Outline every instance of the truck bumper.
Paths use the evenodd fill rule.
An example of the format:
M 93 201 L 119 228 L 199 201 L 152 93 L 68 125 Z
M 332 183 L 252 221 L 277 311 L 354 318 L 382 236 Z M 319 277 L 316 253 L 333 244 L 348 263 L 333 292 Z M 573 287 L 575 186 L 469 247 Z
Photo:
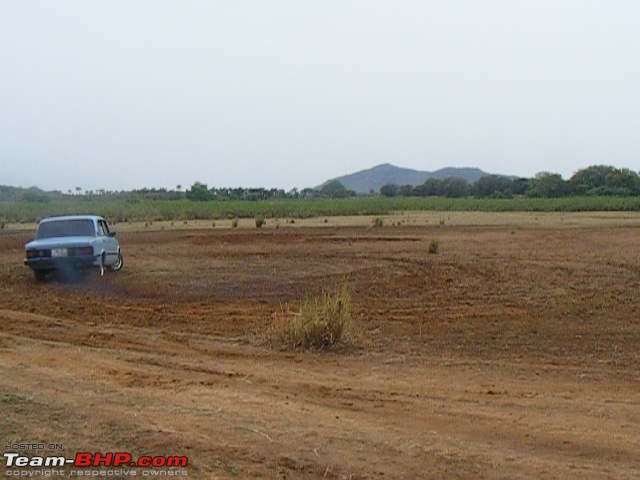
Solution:
M 42 257 L 25 259 L 23 263 L 33 270 L 57 270 L 80 269 L 86 269 L 98 265 L 98 256 L 90 255 L 85 256 L 59 257 Z

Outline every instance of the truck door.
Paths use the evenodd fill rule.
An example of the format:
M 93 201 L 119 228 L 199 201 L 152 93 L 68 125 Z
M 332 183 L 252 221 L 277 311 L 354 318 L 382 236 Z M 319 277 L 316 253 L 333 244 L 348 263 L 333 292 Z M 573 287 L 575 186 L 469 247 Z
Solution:
M 106 255 L 105 262 L 108 266 L 114 264 L 117 260 L 118 248 L 118 244 L 117 240 L 109 235 L 109 229 L 107 223 L 103 220 L 98 220 L 98 233 L 101 237 Z

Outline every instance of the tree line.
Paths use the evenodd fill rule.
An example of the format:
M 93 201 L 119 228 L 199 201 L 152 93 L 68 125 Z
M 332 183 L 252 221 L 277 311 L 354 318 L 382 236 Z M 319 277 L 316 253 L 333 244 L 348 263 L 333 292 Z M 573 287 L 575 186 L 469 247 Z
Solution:
M 419 185 L 406 185 L 386 184 L 381 187 L 379 193 L 372 192 L 367 195 L 381 195 L 387 197 L 448 197 L 455 198 L 471 196 L 489 198 L 509 198 L 523 196 L 529 197 L 552 198 L 572 195 L 601 196 L 631 196 L 640 195 L 640 177 L 636 171 L 602 165 L 594 165 L 578 171 L 566 181 L 557 173 L 541 172 L 531 178 L 515 178 L 496 175 L 485 175 L 472 184 L 461 178 L 429 179 Z M 36 187 L 24 188 L 0 185 L 0 201 L 46 202 L 53 200 L 69 198 L 96 199 L 117 199 L 130 201 L 155 200 L 229 201 L 234 200 L 259 201 L 265 200 L 343 198 L 359 196 L 353 191 L 348 189 L 338 180 L 333 180 L 316 189 L 311 188 L 286 190 L 275 188 L 248 188 L 244 187 L 222 188 L 211 187 L 201 182 L 195 182 L 185 190 L 178 184 L 174 189 L 160 188 L 145 188 L 126 191 L 112 191 L 103 189 L 86 190 L 79 186 L 66 192 L 42 190 Z
M 333 180 L 317 189 L 307 188 L 300 190 L 294 188 L 288 191 L 276 188 L 225 187 L 221 188 L 211 187 L 204 183 L 196 181 L 187 189 L 183 190 L 181 185 L 177 185 L 175 189 L 159 188 L 145 188 L 126 191 L 115 191 L 103 189 L 90 190 L 79 187 L 62 192 L 57 190 L 51 191 L 45 191 L 36 187 L 25 188 L 0 185 L 0 201 L 20 201 L 45 203 L 53 200 L 79 198 L 87 200 L 112 199 L 134 201 L 147 200 L 177 200 L 186 199 L 194 201 L 225 201 L 240 200 L 253 201 L 287 199 L 304 199 L 343 198 L 356 196 L 356 193 L 345 188 L 340 182 Z
M 307 188 L 300 190 L 296 188 L 286 191 L 282 189 L 248 188 L 208 188 L 207 185 L 200 182 L 195 182 L 185 193 L 185 197 L 190 200 L 201 201 L 216 200 L 220 201 L 233 200 L 243 200 L 256 201 L 260 200 L 328 198 L 343 198 L 356 196 L 356 193 L 347 189 L 338 180 L 331 180 L 318 189 Z
M 631 196 L 640 195 L 640 176 L 635 171 L 602 165 L 594 165 L 578 171 L 566 181 L 560 174 L 541 171 L 532 178 L 514 178 L 497 175 L 485 175 L 472 184 L 461 178 L 427 179 L 422 185 L 407 185 L 387 184 L 380 187 L 380 194 L 387 197 L 404 196 L 414 196 L 418 197 L 439 196 L 456 198 L 470 196 L 494 198 L 511 198 L 518 196 L 545 198 L 554 198 L 572 195 L 603 196 Z

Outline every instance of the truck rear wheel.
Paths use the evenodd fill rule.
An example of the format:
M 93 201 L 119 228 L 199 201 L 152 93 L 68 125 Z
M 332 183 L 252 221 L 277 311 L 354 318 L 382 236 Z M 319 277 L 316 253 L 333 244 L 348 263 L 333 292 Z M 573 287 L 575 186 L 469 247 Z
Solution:
M 34 270 L 34 275 L 37 282 L 43 282 L 47 280 L 49 272 L 48 270 Z

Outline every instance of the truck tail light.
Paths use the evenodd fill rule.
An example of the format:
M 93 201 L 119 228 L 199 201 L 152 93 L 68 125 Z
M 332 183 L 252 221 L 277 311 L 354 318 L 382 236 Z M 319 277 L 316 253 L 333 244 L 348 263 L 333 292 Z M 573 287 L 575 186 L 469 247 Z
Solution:
M 89 246 L 85 246 L 87 247 L 78 247 L 74 249 L 74 254 L 78 256 L 87 255 L 93 255 L 93 247 Z
M 40 250 L 34 249 L 36 250 L 26 250 L 26 258 L 51 257 L 51 250 Z

